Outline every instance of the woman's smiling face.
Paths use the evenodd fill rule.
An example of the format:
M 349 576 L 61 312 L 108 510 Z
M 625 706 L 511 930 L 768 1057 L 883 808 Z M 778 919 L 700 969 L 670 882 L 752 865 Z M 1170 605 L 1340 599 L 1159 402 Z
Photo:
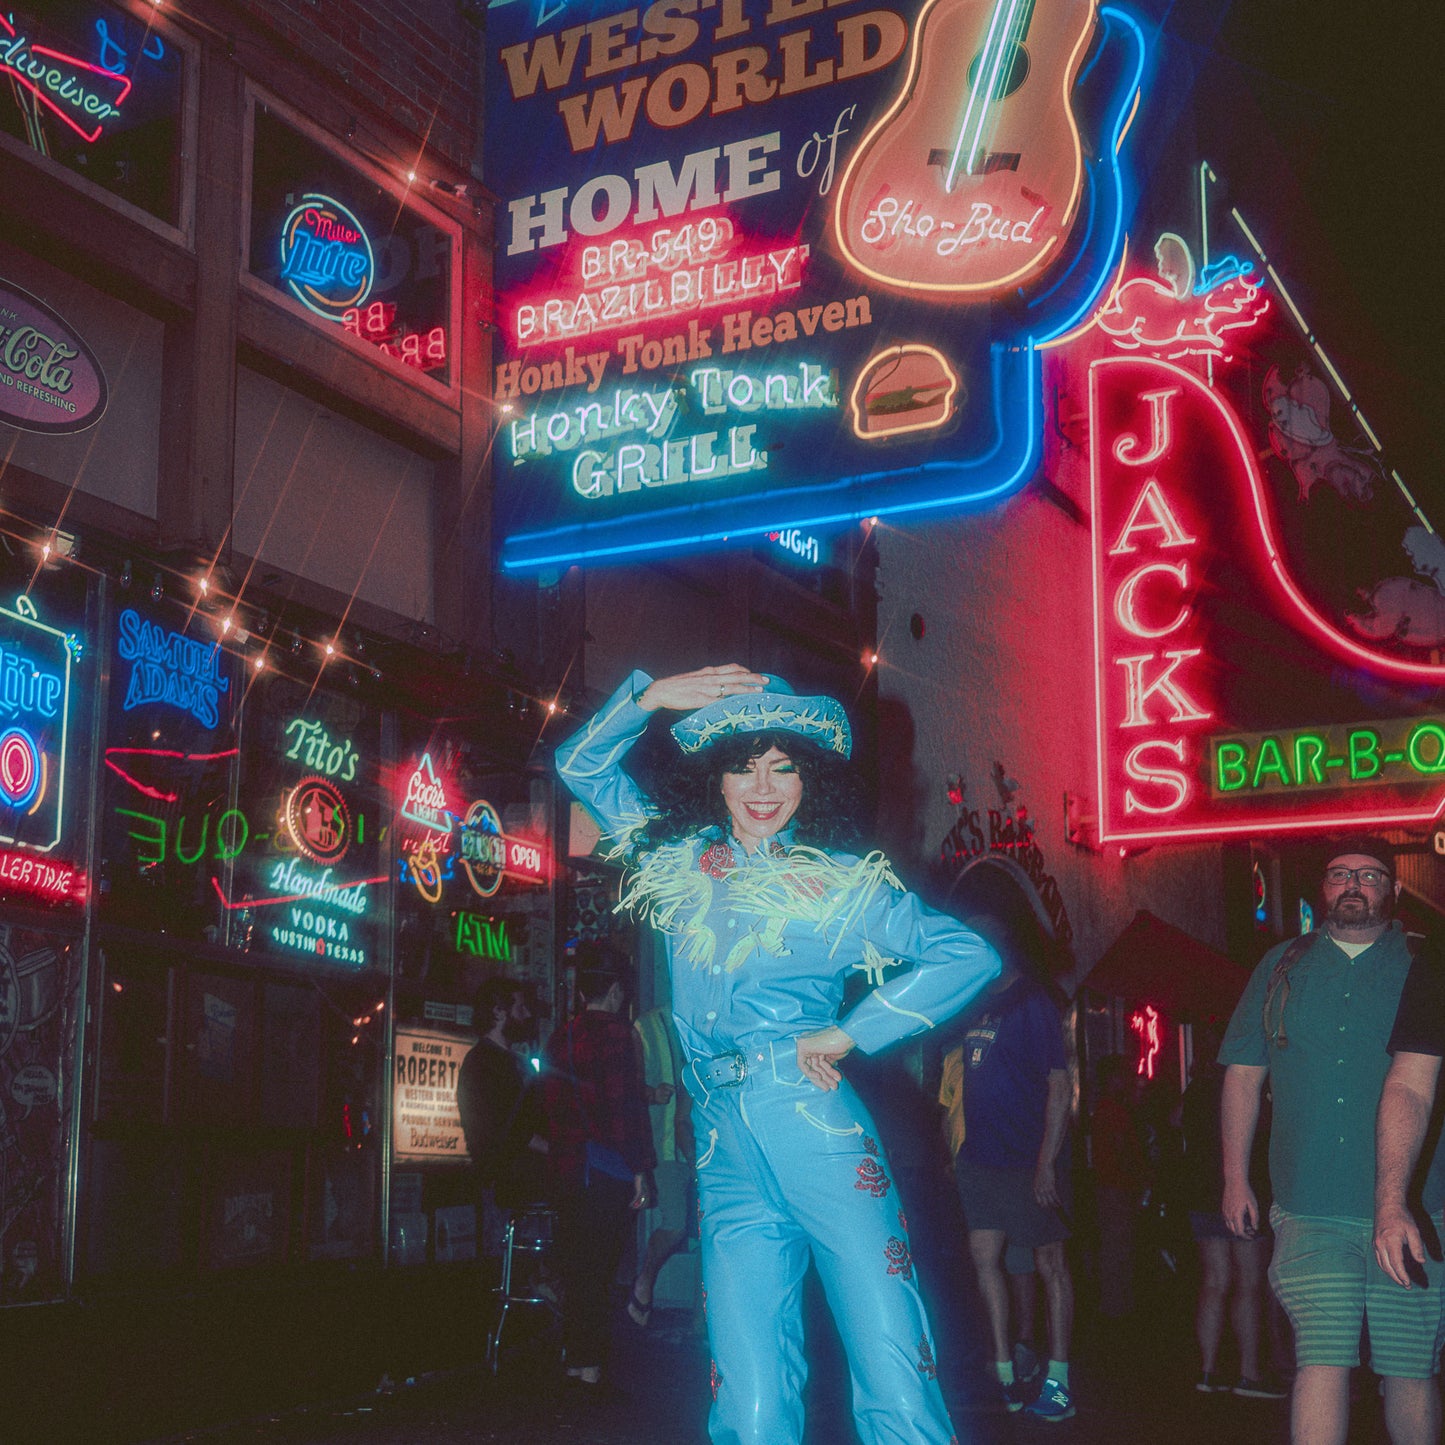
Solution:
M 786 828 L 798 809 L 804 785 L 793 761 L 775 746 L 765 753 L 747 763 L 743 771 L 723 774 L 720 786 L 730 816 L 735 837 L 751 853 Z

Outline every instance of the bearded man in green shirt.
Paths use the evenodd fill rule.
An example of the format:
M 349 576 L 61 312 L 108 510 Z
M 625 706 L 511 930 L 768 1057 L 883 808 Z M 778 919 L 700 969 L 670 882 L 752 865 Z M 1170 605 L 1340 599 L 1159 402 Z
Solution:
M 1270 950 L 1254 972 L 1232 1019 L 1218 1058 L 1226 1067 L 1222 1111 L 1225 1219 L 1234 1233 L 1248 1238 L 1265 1226 L 1248 1181 L 1249 1156 L 1266 1078 L 1274 1096 L 1269 1168 L 1275 1199 L 1269 1222 L 1276 1235 L 1269 1279 L 1295 1327 L 1297 1370 L 1291 1409 L 1291 1445 L 1344 1445 L 1348 1429 L 1350 1369 L 1358 1365 L 1362 1322 L 1369 1330 L 1372 1368 L 1385 1380 L 1385 1416 L 1393 1445 L 1434 1445 L 1440 1438 L 1440 1399 L 1434 1378 L 1445 1328 L 1445 1266 L 1433 1259 L 1424 1263 L 1425 1289 L 1404 1291 L 1385 1274 L 1374 1257 L 1375 1117 L 1390 1059 L 1387 1046 L 1414 948 L 1393 913 L 1399 890 L 1391 846 L 1381 838 L 1341 838 L 1328 852 L 1322 878 L 1323 928 Z M 1441 1227 L 1445 1190 L 1445 1151 L 1437 1150 L 1424 1180 L 1423 1206 Z

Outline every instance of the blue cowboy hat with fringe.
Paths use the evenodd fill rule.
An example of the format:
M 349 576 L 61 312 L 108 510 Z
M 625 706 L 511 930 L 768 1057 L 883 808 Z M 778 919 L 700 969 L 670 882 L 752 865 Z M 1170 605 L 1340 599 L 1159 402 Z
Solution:
M 672 732 L 683 752 L 694 753 L 727 736 L 768 731 L 792 732 L 846 758 L 851 756 L 852 741 L 850 724 L 842 705 L 828 695 L 798 696 L 787 682 L 775 675 L 764 674 L 766 680 L 763 691 L 721 698 L 687 715 L 671 727 Z

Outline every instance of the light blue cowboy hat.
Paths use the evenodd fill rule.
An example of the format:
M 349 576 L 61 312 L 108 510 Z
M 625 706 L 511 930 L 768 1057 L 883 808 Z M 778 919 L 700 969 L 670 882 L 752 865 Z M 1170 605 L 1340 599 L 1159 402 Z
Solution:
M 694 753 L 727 736 L 768 731 L 790 731 L 846 758 L 851 756 L 852 740 L 848 718 L 841 704 L 829 696 L 798 696 L 787 682 L 775 675 L 765 675 L 764 691 L 720 698 L 691 713 L 673 725 L 671 731 L 684 752 Z

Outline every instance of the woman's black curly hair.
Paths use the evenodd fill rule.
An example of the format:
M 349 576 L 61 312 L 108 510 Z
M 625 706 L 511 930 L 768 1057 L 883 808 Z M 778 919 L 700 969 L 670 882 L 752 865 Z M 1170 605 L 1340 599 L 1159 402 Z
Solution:
M 819 848 L 853 850 L 861 843 L 861 798 L 853 772 L 844 758 L 789 730 L 768 731 L 727 735 L 696 753 L 677 754 L 647 782 L 656 815 L 637 833 L 631 851 L 632 857 L 695 835 L 713 825 L 730 831 L 730 818 L 720 787 L 723 774 L 745 772 L 749 763 L 775 747 L 795 763 L 803 783 L 801 799 L 792 823 L 794 842 Z

